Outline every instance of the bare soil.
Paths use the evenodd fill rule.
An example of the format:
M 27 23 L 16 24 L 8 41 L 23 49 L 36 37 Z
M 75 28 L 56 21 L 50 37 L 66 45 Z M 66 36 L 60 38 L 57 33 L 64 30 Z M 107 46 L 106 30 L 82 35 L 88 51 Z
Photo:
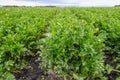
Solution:
M 111 66 L 115 69 L 116 67 L 119 63 L 114 61 L 115 56 L 112 54 L 108 54 L 110 53 L 106 51 L 104 52 L 105 54 L 105 58 L 106 56 L 105 61 L 105 65 L 107 65 L 107 64 Z M 120 76 L 120 72 L 115 71 L 111 71 L 110 74 L 105 73 L 105 75 L 107 78 L 107 80 L 116 80 L 117 76 Z
M 19 72 L 21 73 L 13 73 L 16 79 L 17 80 L 64 80 L 63 77 L 59 77 L 54 73 L 56 72 L 52 71 L 48 74 L 45 74 L 44 71 L 43 71 L 39 68 L 39 64 L 40 62 L 38 60 L 37 56 L 30 56 L 29 55 L 28 60 L 32 68 L 28 69 L 24 69 Z M 109 54 L 105 54 L 106 58 L 105 59 L 105 65 L 108 64 L 112 66 L 114 67 L 112 68 L 115 68 L 117 64 L 117 63 L 113 61 L 113 55 L 111 54 L 107 55 Z M 111 71 L 111 73 L 109 74 L 105 73 L 105 75 L 107 78 L 107 80 L 116 80 L 116 77 L 119 76 L 120 76 L 120 73 L 115 71 Z M 68 78 L 67 76 L 67 80 L 70 80 L 69 76 Z M 94 79 L 97 80 L 101 80 L 99 79 Z

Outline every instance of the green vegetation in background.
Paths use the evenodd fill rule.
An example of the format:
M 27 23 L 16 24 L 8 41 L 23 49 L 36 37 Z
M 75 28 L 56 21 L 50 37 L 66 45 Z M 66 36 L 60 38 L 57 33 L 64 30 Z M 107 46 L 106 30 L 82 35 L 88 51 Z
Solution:
M 4 8 L 0 8 L 0 79 L 4 80 L 10 77 L 11 77 L 11 80 L 13 80 L 12 77 L 14 78 L 14 76 L 10 73 L 14 72 L 18 72 L 22 69 L 26 68 L 30 68 L 30 66 L 28 62 L 27 57 L 30 56 L 40 55 L 39 58 L 42 62 L 40 64 L 40 68 L 41 68 L 46 71 L 54 70 L 57 74 L 61 76 L 68 75 L 72 78 L 79 79 L 77 78 L 95 79 L 93 78 L 99 77 L 103 80 L 103 76 L 104 70 L 107 70 L 107 74 L 110 74 L 111 71 L 115 71 L 119 72 L 120 70 L 120 35 L 120 8 L 23 8 L 25 7 L 17 8 L 6 8 L 2 7 Z M 110 63 L 106 63 L 103 61 L 105 57 L 109 57 L 107 56 L 112 55 L 113 60 L 111 62 L 115 63 L 115 67 Z M 117 79 L 119 79 L 119 74 Z

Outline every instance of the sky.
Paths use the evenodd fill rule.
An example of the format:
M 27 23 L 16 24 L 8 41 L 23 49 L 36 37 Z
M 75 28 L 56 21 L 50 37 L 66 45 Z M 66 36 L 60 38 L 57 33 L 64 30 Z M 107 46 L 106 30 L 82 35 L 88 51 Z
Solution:
M 0 5 L 10 5 L 25 6 L 45 6 L 49 5 L 62 6 L 81 6 L 85 7 L 92 6 L 92 7 L 97 6 L 110 6 L 119 5 L 120 4 L 120 0 L 0 0 Z

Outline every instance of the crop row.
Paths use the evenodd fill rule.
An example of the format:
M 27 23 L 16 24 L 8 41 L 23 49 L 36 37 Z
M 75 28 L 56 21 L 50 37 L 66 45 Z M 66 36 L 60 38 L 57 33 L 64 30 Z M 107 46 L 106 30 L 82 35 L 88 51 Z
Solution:
M 119 80 L 120 76 L 120 15 L 120 8 L 26 8 L 23 7 L 19 8 L 0 8 L 0 79 L 5 80 L 10 79 L 12 80 L 16 78 L 11 74 L 13 73 L 17 73 L 24 69 L 27 69 L 31 67 L 29 63 L 28 57 L 31 56 L 38 56 L 38 60 L 40 61 L 40 68 L 49 74 L 49 72 L 53 71 L 58 75 L 56 76 L 61 76 L 65 78 L 68 76 L 73 80 L 73 79 L 77 80 L 81 79 L 86 80 L 96 80 L 94 79 L 98 78 L 101 80 L 106 80 L 106 78 L 111 79 L 112 76 L 107 77 L 114 72 L 115 72 L 115 79 Z

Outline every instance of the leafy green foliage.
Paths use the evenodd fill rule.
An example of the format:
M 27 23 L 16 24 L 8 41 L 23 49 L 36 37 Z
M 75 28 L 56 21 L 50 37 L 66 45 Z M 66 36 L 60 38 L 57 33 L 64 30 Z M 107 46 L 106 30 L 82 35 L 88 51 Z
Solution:
M 59 75 L 60 75 L 64 76 L 69 75 L 77 80 L 80 79 L 90 79 L 94 80 L 94 78 L 98 77 L 102 80 L 104 80 L 103 76 L 102 75 L 104 71 L 105 73 L 104 69 L 109 74 L 113 71 L 120 71 L 120 18 L 119 13 L 120 15 L 120 8 L 79 8 L 81 9 L 75 8 L 23 8 L 25 7 L 18 8 L 14 8 L 10 7 L 12 8 L 0 8 L 0 79 L 3 80 L 7 80 L 10 78 L 12 79 L 10 80 L 14 80 L 14 76 L 10 73 L 16 72 L 20 70 L 25 68 L 29 68 L 30 66 L 27 59 L 28 56 L 34 56 L 39 54 L 39 60 L 41 60 L 40 67 L 44 70 L 53 70 Z M 105 55 L 112 55 L 112 60 L 108 62 L 110 63 L 104 62 L 104 58 L 109 57 Z M 115 62 L 115 65 L 111 64 Z M 119 74 L 118 76 L 117 80 L 118 78 L 119 80 Z M 106 65 L 103 64 L 106 63 Z
M 108 11 L 106 14 L 103 12 L 101 12 L 105 15 L 100 17 L 102 18 L 97 18 L 95 24 L 94 22 L 95 27 L 99 27 L 100 29 L 100 31 L 105 31 L 107 35 L 104 43 L 105 43 L 106 46 L 104 50 L 105 51 L 105 55 L 109 55 L 107 57 L 113 56 L 110 58 L 112 59 L 111 62 L 107 63 L 108 64 L 113 67 L 113 70 L 110 71 L 113 71 L 115 69 L 119 71 L 120 71 L 120 69 L 118 68 L 120 64 L 119 65 L 120 61 L 120 18 L 119 14 L 120 12 L 119 8 L 113 8 L 112 10 L 116 9 L 115 10 L 117 11 L 111 11 L 111 9 L 109 10 Z M 110 64 L 113 63 L 115 64 Z
M 50 18 L 53 13 L 49 10 L 45 9 L 38 9 L 30 8 L 32 9 L 24 8 L 2 8 L 2 12 L 0 13 L 2 16 L 0 18 L 0 62 L 1 68 L 0 75 L 2 74 L 6 74 L 2 76 L 6 78 L 8 76 L 9 78 L 9 74 L 12 72 L 15 72 L 25 68 L 29 68 L 30 66 L 28 62 L 28 56 L 33 56 L 37 55 L 37 52 L 40 51 L 39 45 L 40 45 L 39 41 L 42 37 L 44 32 L 45 32 L 45 27 L 48 23 L 45 21 L 48 20 Z M 31 12 L 31 10 L 35 10 L 37 12 Z M 49 15 L 46 14 L 49 12 Z M 39 16 L 39 12 L 41 12 L 40 14 Z M 1 80 L 1 76 L 0 78 Z
M 79 20 L 73 15 L 71 15 L 65 16 L 61 14 L 57 16 L 56 17 L 53 21 L 52 19 L 49 30 L 50 31 L 49 35 L 44 41 L 45 47 L 44 45 L 43 53 L 42 57 L 45 57 L 45 59 L 46 60 L 42 61 L 48 65 L 44 65 L 50 69 L 48 70 L 54 70 L 58 74 L 63 76 L 66 75 L 70 75 L 74 77 L 74 75 L 76 75 L 80 78 L 81 77 L 90 78 L 94 79 L 93 78 L 102 76 L 102 72 L 104 71 L 103 56 L 102 49 L 104 46 L 104 44 L 102 43 L 104 40 L 104 34 L 102 33 L 95 35 L 99 30 L 98 28 L 94 28 L 93 24 L 88 24 L 83 20 L 82 22 Z M 47 62 L 44 62 L 45 61 Z

